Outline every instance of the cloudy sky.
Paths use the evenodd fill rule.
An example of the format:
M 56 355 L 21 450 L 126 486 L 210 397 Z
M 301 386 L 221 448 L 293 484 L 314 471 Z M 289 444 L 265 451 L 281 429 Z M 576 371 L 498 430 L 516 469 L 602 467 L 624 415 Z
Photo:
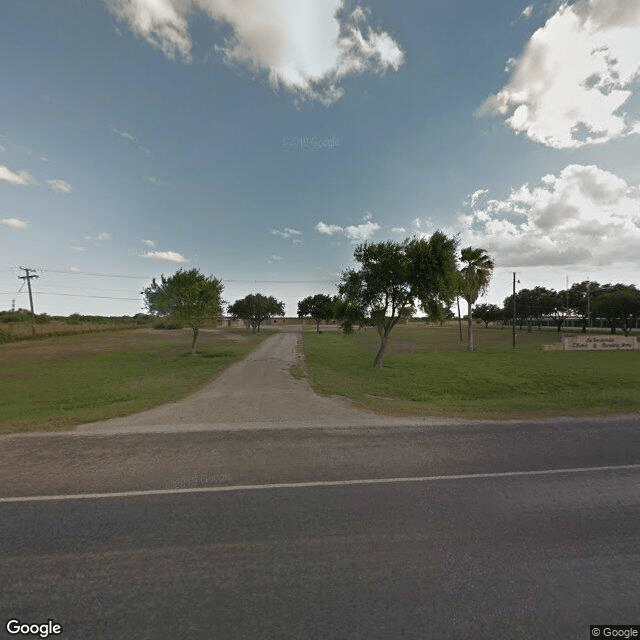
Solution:
M 255 290 L 285 300 L 288 315 L 295 315 L 297 300 L 317 292 L 334 293 L 340 271 L 352 265 L 355 244 L 431 233 L 437 229 L 460 234 L 461 246 L 485 247 L 498 265 L 486 300 L 500 303 L 510 290 L 513 270 L 524 288 L 540 284 L 562 290 L 568 281 L 640 282 L 640 0 L 582 0 L 566 3 L 546 0 L 520 4 L 511 0 L 407 0 L 400 2 L 332 0 L 17 0 L 3 3 L 0 40 L 0 309 L 29 306 L 20 267 L 36 268 L 35 303 L 37 312 L 131 314 L 142 310 L 140 292 L 154 276 L 192 266 L 222 279 L 229 303 Z

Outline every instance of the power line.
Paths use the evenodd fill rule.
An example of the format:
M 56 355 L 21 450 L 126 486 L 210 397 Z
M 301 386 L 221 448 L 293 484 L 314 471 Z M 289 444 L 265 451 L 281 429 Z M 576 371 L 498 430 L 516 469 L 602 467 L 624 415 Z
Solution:
M 253 279 L 229 279 L 222 277 L 220 277 L 223 283 L 236 283 L 259 284 L 331 284 L 335 282 L 335 280 L 323 279 L 325 280 L 279 280 L 273 279 L 269 280 Z
M 231 283 L 260 284 L 266 283 L 271 284 L 331 284 L 335 282 L 334 280 L 272 280 L 242 279 L 228 279 L 221 277 L 222 282 Z M 68 275 L 75 275 L 133 279 L 142 280 L 150 280 L 156 276 L 136 276 L 124 274 L 110 274 L 94 272 L 70 271 L 66 270 L 46 269 L 46 272 Z
M 90 272 L 72 271 L 66 270 L 46 269 L 46 272 L 70 275 L 96 276 L 100 277 L 127 278 L 140 280 L 142 279 L 147 280 L 153 278 L 150 276 L 137 276 L 122 274 L 106 274 L 104 273 Z
M 94 295 L 76 294 L 71 294 L 59 292 L 39 292 L 39 295 L 52 295 L 70 297 L 93 298 L 115 300 L 123 300 L 138 301 L 142 298 L 117 297 L 105 296 Z

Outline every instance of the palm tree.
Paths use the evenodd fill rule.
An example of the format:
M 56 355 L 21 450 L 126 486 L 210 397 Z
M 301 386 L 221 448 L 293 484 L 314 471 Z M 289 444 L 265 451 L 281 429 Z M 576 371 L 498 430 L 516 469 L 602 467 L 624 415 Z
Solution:
M 468 350 L 475 350 L 473 331 L 472 312 L 472 306 L 481 294 L 485 293 L 488 287 L 494 267 L 494 262 L 484 249 L 468 247 L 461 250 L 461 261 L 466 265 L 460 270 L 463 280 L 463 290 L 462 295 L 467 302 L 468 306 Z

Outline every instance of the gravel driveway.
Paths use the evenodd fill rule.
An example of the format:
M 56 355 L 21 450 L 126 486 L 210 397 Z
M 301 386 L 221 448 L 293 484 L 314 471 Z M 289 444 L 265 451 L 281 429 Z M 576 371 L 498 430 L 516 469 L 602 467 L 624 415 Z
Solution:
M 81 425 L 74 430 L 78 433 L 120 433 L 241 429 L 325 426 L 371 426 L 389 424 L 389 419 L 350 408 L 346 400 L 318 397 L 310 388 L 306 380 L 295 380 L 288 371 L 298 356 L 301 333 L 283 331 L 266 339 L 258 349 L 242 361 L 233 365 L 204 389 L 182 400 L 129 416 Z M 413 419 L 412 424 L 422 421 Z

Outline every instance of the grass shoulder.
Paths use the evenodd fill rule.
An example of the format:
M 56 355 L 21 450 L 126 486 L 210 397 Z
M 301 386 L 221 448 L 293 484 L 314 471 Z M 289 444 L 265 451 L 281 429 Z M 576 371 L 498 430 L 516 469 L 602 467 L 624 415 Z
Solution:
M 273 332 L 267 331 L 253 334 L 241 329 L 227 329 L 219 331 L 202 331 L 198 340 L 198 357 L 189 356 L 190 330 L 167 331 L 148 329 L 133 329 L 106 333 L 56 337 L 30 342 L 26 341 L 0 345 L 0 433 L 55 430 L 65 429 L 78 424 L 127 415 L 186 397 L 210 382 L 229 366 L 247 355 Z
M 338 333 L 304 334 L 305 365 L 311 386 L 318 393 L 350 398 L 357 407 L 385 414 L 482 418 L 544 417 L 554 415 L 602 415 L 640 411 L 640 351 L 589 352 L 543 351 L 541 345 L 560 341 L 556 332 L 519 332 L 517 349 L 511 349 L 511 332 L 495 329 L 478 330 L 476 351 L 469 352 L 460 340 L 457 327 L 432 327 L 410 325 L 395 327 L 382 370 L 374 370 L 372 364 L 378 344 L 376 330 L 368 329 L 348 336 Z

